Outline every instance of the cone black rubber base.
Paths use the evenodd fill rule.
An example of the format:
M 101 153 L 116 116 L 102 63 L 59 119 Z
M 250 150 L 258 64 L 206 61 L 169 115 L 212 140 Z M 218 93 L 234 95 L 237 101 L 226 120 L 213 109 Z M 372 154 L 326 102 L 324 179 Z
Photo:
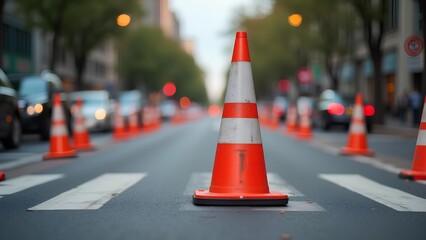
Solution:
M 193 202 L 195 205 L 206 206 L 286 206 L 288 203 L 288 198 L 280 199 L 217 199 L 197 198 L 193 195 Z
M 398 178 L 407 179 L 413 181 L 415 180 L 413 176 L 400 173 L 398 176 L 400 177 Z

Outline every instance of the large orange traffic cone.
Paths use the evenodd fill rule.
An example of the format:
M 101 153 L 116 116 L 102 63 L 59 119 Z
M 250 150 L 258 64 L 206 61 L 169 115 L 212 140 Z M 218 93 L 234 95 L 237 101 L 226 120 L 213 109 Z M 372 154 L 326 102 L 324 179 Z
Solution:
M 245 32 L 237 32 L 231 66 L 220 130 L 212 176 L 211 184 L 209 190 L 196 190 L 193 197 L 193 203 L 197 205 L 272 205 L 279 206 L 288 204 L 288 195 L 277 192 L 270 192 L 268 184 L 259 124 L 258 115 L 251 70 L 251 66 L 247 40 L 247 36 Z
M 69 140 L 68 130 L 66 126 L 66 121 L 64 113 L 61 102 L 60 93 L 55 93 L 54 98 L 52 114 L 52 118 L 50 132 L 50 152 L 43 154 L 43 159 L 63 158 L 72 157 L 76 157 L 76 151 L 70 147 Z
M 288 112 L 286 118 L 286 133 L 289 134 L 293 134 L 297 132 L 297 111 L 295 106 L 294 105 L 290 105 L 288 109 Z
M 120 109 L 120 104 L 118 103 L 115 104 L 114 123 L 114 127 L 113 138 L 116 140 L 123 140 L 129 137 L 125 127 L 125 122 Z
M 353 109 L 353 113 L 350 125 L 349 132 L 348 142 L 346 147 L 342 148 L 341 154 L 348 155 L 365 155 L 370 156 L 374 155 L 374 152 L 368 148 L 367 142 L 366 129 L 364 115 L 363 102 L 361 93 L 357 93 L 355 103 L 355 105 Z
M 423 109 L 421 121 L 417 138 L 416 149 L 415 147 L 414 158 L 411 170 L 402 170 L 399 175 L 402 179 L 403 178 L 414 180 L 426 180 L 426 113 L 425 109 L 426 105 L 426 96 L 423 103 L 425 103 Z
M 308 140 L 312 139 L 311 118 L 310 120 L 311 111 L 310 107 L 305 103 L 301 105 L 300 114 L 300 121 L 299 128 L 297 133 L 296 138 L 300 140 Z
M 0 171 L 0 181 L 1 181 L 5 180 L 6 176 L 5 173 Z
M 85 126 L 85 121 L 84 117 L 82 113 L 83 102 L 82 102 L 81 98 L 78 98 L 74 107 L 73 118 L 74 119 L 73 124 L 73 139 L 74 145 L 73 147 L 78 150 L 95 150 L 95 148 L 90 142 L 90 137 L 88 132 Z

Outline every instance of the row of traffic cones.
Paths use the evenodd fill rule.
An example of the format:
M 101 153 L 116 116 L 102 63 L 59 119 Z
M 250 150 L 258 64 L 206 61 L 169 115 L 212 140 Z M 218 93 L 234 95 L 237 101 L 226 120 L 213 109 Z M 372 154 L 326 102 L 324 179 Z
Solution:
M 125 140 L 133 136 L 137 136 L 141 134 L 151 132 L 160 128 L 161 126 L 161 115 L 158 107 L 150 105 L 143 107 L 141 114 L 142 123 L 143 124 L 139 125 L 138 114 L 136 111 L 128 117 L 128 124 L 127 126 L 124 117 L 120 112 L 120 104 L 116 102 L 115 108 L 114 123 L 113 138 L 118 141 Z
M 73 146 L 70 144 L 68 131 L 64 112 L 62 106 L 60 95 L 58 92 L 54 96 L 50 134 L 50 150 L 42 156 L 44 160 L 50 159 L 78 157 L 76 150 L 94 150 L 95 148 L 90 142 L 90 138 L 84 123 L 84 118 L 82 114 L 82 100 L 80 99 L 77 100 L 73 113 L 74 117 L 73 136 Z

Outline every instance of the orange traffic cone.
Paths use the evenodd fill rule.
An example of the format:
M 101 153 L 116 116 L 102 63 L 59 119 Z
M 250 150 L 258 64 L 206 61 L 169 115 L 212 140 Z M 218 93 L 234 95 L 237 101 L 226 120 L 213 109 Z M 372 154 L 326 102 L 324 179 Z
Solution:
M 300 121 L 299 128 L 297 133 L 296 138 L 300 140 L 308 140 L 312 139 L 311 119 L 310 118 L 311 111 L 309 106 L 306 104 L 302 104 L 301 107 Z
M 361 93 L 357 93 L 351 122 L 349 132 L 348 142 L 346 147 L 342 148 L 341 153 L 345 155 L 365 155 L 370 156 L 374 155 L 374 152 L 368 148 L 367 143 L 366 130 L 364 117 L 363 102 Z
M 268 205 L 280 206 L 288 204 L 288 195 L 277 192 L 270 192 L 268 184 L 259 124 L 257 107 L 252 77 L 250 59 L 246 32 L 237 32 L 230 73 L 227 89 L 215 159 L 211 183 L 209 190 L 196 190 L 193 197 L 193 203 L 197 205 L 239 205 L 244 206 L 249 205 L 253 206 Z
M 88 132 L 85 126 L 85 120 L 83 114 L 82 116 L 82 111 L 83 103 L 81 99 L 82 98 L 78 98 L 74 109 L 73 134 L 73 139 L 74 145 L 73 147 L 78 150 L 95 150 L 95 148 L 90 142 L 90 137 Z
M 135 112 L 129 115 L 129 131 L 131 135 L 137 135 L 141 132 L 139 132 L 139 128 L 137 112 L 135 110 Z
M 113 138 L 116 140 L 123 140 L 127 138 L 128 136 L 127 132 L 125 128 L 125 124 L 123 116 L 121 115 L 120 108 L 120 104 L 118 103 L 117 102 L 115 106 L 114 121 L 114 127 Z
M 271 129 L 277 130 L 280 126 L 280 119 L 278 115 L 274 109 L 273 107 L 271 114 Z
M 416 180 L 426 180 L 426 117 L 425 104 L 423 108 L 422 116 L 418 134 L 416 146 L 414 154 L 414 158 L 411 170 L 402 170 L 399 175 L 399 177 L 407 179 Z M 425 97 L 424 103 L 426 103 L 426 99 Z
M 6 179 L 6 177 L 5 173 L 0 171 L 0 181 L 2 181 Z
M 292 106 L 289 106 L 288 111 L 286 118 L 286 133 L 289 134 L 293 134 L 297 132 L 297 111 L 295 106 L 294 105 L 290 105 Z
M 68 130 L 66 126 L 66 121 L 63 110 L 60 95 L 60 93 L 55 93 L 53 105 L 51 126 L 50 133 L 50 152 L 43 154 L 43 159 L 63 158 L 72 157 L 76 157 L 76 151 L 71 148 L 69 143 L 69 139 Z

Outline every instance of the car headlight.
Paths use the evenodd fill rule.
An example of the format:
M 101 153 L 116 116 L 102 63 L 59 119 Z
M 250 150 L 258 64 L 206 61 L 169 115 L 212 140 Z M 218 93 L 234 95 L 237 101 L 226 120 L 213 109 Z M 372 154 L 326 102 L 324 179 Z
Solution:
M 27 106 L 26 111 L 27 114 L 31 116 L 34 115 L 40 114 L 42 113 L 44 108 L 42 104 L 38 103 L 36 104 L 35 104 Z
M 39 103 L 34 105 L 34 109 L 35 113 L 40 114 L 43 110 L 43 105 Z
M 34 107 L 30 105 L 31 106 L 28 106 L 26 110 L 27 114 L 31 116 L 32 115 L 35 113 Z
M 106 115 L 106 111 L 102 108 L 101 108 L 97 110 L 96 109 L 95 115 L 95 119 L 97 120 L 101 120 L 105 119 Z

